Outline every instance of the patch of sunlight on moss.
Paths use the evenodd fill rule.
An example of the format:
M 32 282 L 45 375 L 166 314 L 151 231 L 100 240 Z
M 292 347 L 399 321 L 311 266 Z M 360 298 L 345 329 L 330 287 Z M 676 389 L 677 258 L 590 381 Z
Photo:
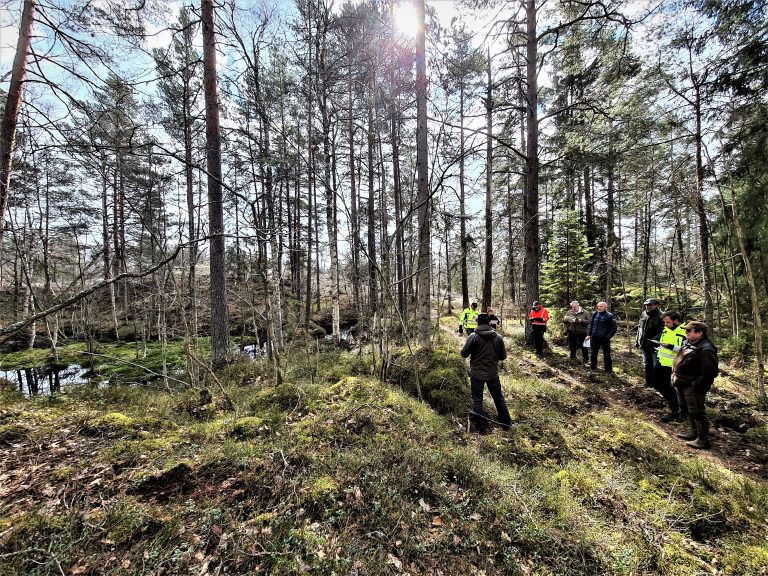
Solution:
M 685 538 L 682 534 L 675 532 L 669 532 L 667 535 L 667 540 L 662 546 L 661 555 L 658 563 L 659 573 L 667 574 L 673 576 L 698 576 L 712 571 L 712 566 L 694 554 L 691 550 L 698 550 L 689 539 Z
M 188 439 L 193 442 L 203 444 L 216 441 L 222 437 L 227 420 L 223 418 L 214 420 L 190 423 L 182 428 L 180 432 L 180 436 Z
M 768 543 L 761 545 L 738 545 L 728 550 L 723 562 L 723 570 L 725 574 L 735 576 L 759 574 L 768 574 Z
M 135 440 L 124 440 L 117 443 L 102 453 L 100 458 L 109 463 L 118 464 L 125 466 L 133 466 L 137 464 L 142 460 L 151 460 L 156 462 L 161 455 L 172 454 L 174 450 L 173 441 L 179 439 L 173 436 L 168 437 Z
M 258 416 L 246 416 L 243 418 L 239 418 L 232 423 L 232 429 L 229 434 L 232 436 L 245 440 L 259 436 L 264 436 L 270 433 L 271 429 L 268 422 L 265 419 Z
M 321 476 L 314 481 L 311 486 L 309 492 L 310 496 L 314 499 L 317 500 L 325 498 L 334 498 L 338 494 L 339 486 L 337 482 L 330 476 Z

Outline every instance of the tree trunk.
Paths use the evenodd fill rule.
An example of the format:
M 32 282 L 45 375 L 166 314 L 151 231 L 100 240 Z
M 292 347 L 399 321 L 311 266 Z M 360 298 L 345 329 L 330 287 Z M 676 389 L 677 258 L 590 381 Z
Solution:
M 428 173 L 427 122 L 427 90 L 425 44 L 425 9 L 424 0 L 418 0 L 417 5 L 419 23 L 416 41 L 416 72 L 417 130 L 416 140 L 417 156 L 416 166 L 418 187 L 417 196 L 418 236 L 419 240 L 418 257 L 418 340 L 424 346 L 429 346 L 431 337 L 430 298 L 431 249 L 430 244 L 430 195 Z
M 482 309 L 484 311 L 491 306 L 493 258 L 493 248 L 492 189 L 493 157 L 492 123 L 493 119 L 493 100 L 491 59 L 489 47 L 488 51 L 487 84 L 487 94 L 485 103 L 486 111 L 486 127 L 487 131 L 486 146 L 486 186 L 485 209 L 485 266 L 483 286 Z
M 537 11 L 535 0 L 525 0 L 527 33 L 526 52 L 526 101 L 527 120 L 525 176 L 525 191 L 523 201 L 523 214 L 525 261 L 524 273 L 526 290 L 526 301 L 528 305 L 539 297 L 539 271 L 540 267 L 538 189 L 539 169 L 538 146 L 538 118 L 537 113 L 538 99 L 537 76 L 538 71 L 537 36 Z
M 368 111 L 368 133 L 367 140 L 368 162 L 368 188 L 367 211 L 367 243 L 369 298 L 369 312 L 372 316 L 378 310 L 376 268 L 376 250 L 375 235 L 376 231 L 375 220 L 374 175 L 375 170 L 374 137 L 374 125 L 373 104 L 369 102 Z M 375 97 L 372 90 L 372 98 Z
M 350 166 L 350 226 L 352 253 L 351 252 L 352 276 L 353 304 L 358 313 L 362 310 L 360 290 L 360 269 L 359 264 L 360 246 L 358 206 L 358 194 L 355 170 L 354 125 L 352 67 L 350 66 L 348 85 L 348 131 Z
M 22 93 L 26 75 L 26 60 L 31 44 L 31 35 L 36 4 L 36 0 L 25 0 L 20 23 L 18 40 L 11 75 L 0 131 L 0 254 L 2 250 L 2 241 L 6 209 L 7 209 L 12 165 L 13 150 L 15 145 L 18 117 L 22 101 Z
M 203 31 L 203 47 L 204 89 L 206 120 L 208 188 L 210 251 L 211 327 L 211 361 L 214 366 L 221 364 L 227 357 L 229 345 L 228 311 L 226 285 L 225 237 L 221 175 L 221 151 L 217 81 L 213 0 L 201 0 L 201 16 Z
M 460 215 L 460 255 L 462 302 L 462 310 L 470 307 L 468 280 L 467 253 L 467 238 L 466 225 L 467 221 L 466 210 L 465 173 L 465 157 L 464 120 L 465 113 L 464 100 L 465 85 L 462 79 L 460 90 L 460 145 L 459 168 L 459 193 Z

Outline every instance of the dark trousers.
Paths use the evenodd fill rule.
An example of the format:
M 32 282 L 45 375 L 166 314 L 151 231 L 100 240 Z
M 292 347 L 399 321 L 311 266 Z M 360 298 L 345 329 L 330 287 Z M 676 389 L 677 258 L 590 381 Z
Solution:
M 708 389 L 701 389 L 690 385 L 683 388 L 676 388 L 677 396 L 681 410 L 687 411 L 691 420 L 705 423 L 708 426 L 709 421 L 705 409 L 705 399 Z
M 671 412 L 675 413 L 680 411 L 680 404 L 677 393 L 671 384 L 672 366 L 664 366 L 656 362 L 653 372 L 653 376 L 652 387 L 658 391 L 667 402 Z
M 598 354 L 601 349 L 602 349 L 604 357 L 604 367 L 606 372 L 611 373 L 612 371 L 612 362 L 610 346 L 610 339 L 602 337 L 592 337 L 590 343 L 591 341 L 590 351 L 591 349 L 590 361 L 590 365 L 593 369 L 597 368 Z
M 543 355 L 544 341 L 544 334 L 546 330 L 546 325 L 533 324 L 532 327 L 533 337 L 537 355 L 541 356 Z
M 585 364 L 589 361 L 589 350 L 583 347 L 583 343 L 586 337 L 586 333 L 582 334 L 573 333 L 569 331 L 567 334 L 570 353 L 570 359 L 576 359 L 578 350 L 581 349 Z
M 509 430 L 511 423 L 511 418 L 503 395 L 499 378 L 488 380 L 476 378 L 471 375 L 471 393 L 473 404 L 473 419 L 476 429 L 480 432 L 486 432 L 488 428 L 488 420 L 483 405 L 483 399 L 484 385 L 487 384 L 488 389 L 496 407 L 498 415 L 498 421 L 504 430 Z
M 654 371 L 657 365 L 657 351 L 653 348 L 648 349 L 643 347 L 643 361 L 645 376 L 645 384 L 650 387 L 654 386 Z

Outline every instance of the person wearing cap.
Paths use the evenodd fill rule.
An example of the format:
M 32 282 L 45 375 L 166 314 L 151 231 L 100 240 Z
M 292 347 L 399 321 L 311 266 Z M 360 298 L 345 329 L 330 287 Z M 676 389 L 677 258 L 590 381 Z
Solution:
M 587 333 L 590 341 L 590 365 L 591 369 L 597 369 L 598 352 L 602 349 L 604 357 L 604 368 L 607 373 L 612 373 L 612 363 L 610 341 L 616 333 L 618 328 L 614 315 L 608 311 L 608 307 L 605 301 L 597 302 L 596 308 L 596 312 L 592 315 Z
M 706 449 L 710 447 L 710 427 L 705 408 L 705 398 L 719 372 L 717 350 L 708 338 L 708 327 L 704 322 L 690 321 L 684 328 L 687 337 L 686 341 L 675 357 L 672 369 L 672 383 L 676 390 L 681 409 L 687 411 L 691 429 L 689 433 L 678 434 L 679 438 L 685 439 L 688 446 L 699 449 Z
M 682 411 L 676 392 L 671 383 L 672 369 L 675 357 L 682 347 L 686 336 L 685 330 L 681 325 L 682 316 L 676 311 L 667 311 L 662 314 L 664 328 L 660 337 L 656 363 L 653 373 L 653 386 L 667 402 L 669 409 L 669 413 L 661 417 L 662 422 L 682 422 L 688 417 L 687 412 Z
M 511 425 L 511 418 L 502 391 L 499 376 L 499 362 L 507 357 L 505 345 L 502 338 L 489 324 L 489 316 L 483 313 L 478 316 L 478 324 L 473 333 L 469 335 L 460 353 L 463 358 L 470 357 L 470 370 L 471 392 L 473 404 L 473 420 L 477 431 L 483 435 L 488 433 L 488 420 L 483 405 L 483 393 L 486 384 L 496 407 L 499 422 L 504 430 L 508 430 Z
M 531 323 L 536 351 L 536 353 L 539 357 L 543 357 L 544 339 L 544 335 L 549 318 L 548 310 L 538 301 L 534 301 L 530 312 L 528 318 Z
M 583 346 L 587 333 L 588 325 L 590 320 L 586 312 L 580 305 L 578 301 L 574 301 L 570 303 L 570 307 L 564 316 L 563 321 L 567 334 L 570 354 L 570 358 L 574 361 L 577 357 L 577 351 L 581 348 L 583 359 L 585 364 L 589 362 L 589 350 Z
M 464 309 L 460 318 L 460 328 L 466 331 L 467 335 L 472 334 L 477 327 L 477 318 L 479 314 L 477 302 L 472 302 L 470 307 Z
M 641 315 L 639 321 L 636 339 L 636 347 L 641 348 L 643 355 L 643 363 L 645 375 L 645 384 L 650 387 L 653 386 L 654 376 L 653 375 L 657 357 L 656 350 L 664 325 L 662 318 L 662 312 L 659 307 L 660 303 L 656 298 L 651 298 L 644 301 L 644 310 Z

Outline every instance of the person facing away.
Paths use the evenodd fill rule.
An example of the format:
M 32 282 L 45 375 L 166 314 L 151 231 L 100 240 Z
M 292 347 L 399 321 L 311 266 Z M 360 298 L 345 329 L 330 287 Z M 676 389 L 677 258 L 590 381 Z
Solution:
M 659 300 L 651 298 L 644 301 L 644 310 L 641 314 L 638 325 L 638 329 L 636 337 L 636 346 L 642 350 L 646 386 L 653 386 L 653 374 L 656 363 L 657 355 L 657 343 L 652 340 L 658 341 L 661 335 L 664 325 L 662 318 L 662 313 Z
M 501 323 L 500 319 L 495 315 L 493 309 L 490 307 L 488 307 L 486 313 L 489 319 L 489 325 L 493 328 L 498 331 Z
M 678 351 L 682 348 L 686 335 L 685 331 L 681 324 L 682 317 L 677 311 L 668 311 L 661 314 L 664 325 L 659 341 L 656 364 L 653 371 L 653 388 L 657 390 L 667 402 L 669 413 L 661 417 L 662 422 L 669 422 L 674 421 L 681 422 L 689 415 L 682 411 L 676 392 L 671 383 L 673 362 Z
M 476 302 L 472 302 L 470 307 L 463 310 L 460 320 L 461 325 L 468 335 L 472 333 L 477 327 L 477 319 L 479 312 L 477 309 L 478 305 Z
M 586 311 L 580 305 L 579 301 L 573 301 L 565 315 L 563 321 L 567 334 L 570 356 L 572 360 L 576 360 L 578 350 L 581 349 L 583 358 L 585 364 L 589 362 L 589 349 L 584 347 L 583 344 L 586 337 L 590 318 Z
M 506 359 L 506 349 L 502 338 L 489 324 L 488 314 L 480 314 L 478 318 L 478 326 L 465 342 L 460 355 L 465 358 L 470 357 L 470 370 L 471 392 L 473 407 L 473 420 L 477 431 L 481 434 L 488 434 L 488 422 L 483 405 L 483 393 L 486 384 L 496 407 L 499 422 L 504 430 L 509 430 L 511 423 L 511 418 L 502 391 L 499 376 L 499 361 Z
M 612 373 L 612 360 L 611 355 L 610 342 L 617 331 L 617 324 L 614 315 L 608 311 L 606 302 L 602 301 L 596 305 L 596 311 L 591 318 L 588 330 L 588 335 L 590 339 L 590 366 L 593 370 L 597 368 L 598 354 L 601 349 L 603 351 L 604 361 L 604 368 L 607 373 Z
M 533 301 L 531 310 L 530 310 L 528 318 L 531 323 L 536 353 L 539 357 L 543 357 L 544 339 L 544 335 L 549 318 L 548 310 L 538 301 Z
M 681 409 L 687 411 L 691 429 L 689 433 L 677 434 L 691 447 L 701 449 L 710 448 L 710 427 L 705 408 L 706 393 L 711 389 L 714 379 L 719 372 L 717 350 L 708 338 L 708 327 L 704 322 L 690 321 L 684 328 L 687 337 L 686 341 L 675 357 L 672 369 L 672 383 L 676 390 Z

